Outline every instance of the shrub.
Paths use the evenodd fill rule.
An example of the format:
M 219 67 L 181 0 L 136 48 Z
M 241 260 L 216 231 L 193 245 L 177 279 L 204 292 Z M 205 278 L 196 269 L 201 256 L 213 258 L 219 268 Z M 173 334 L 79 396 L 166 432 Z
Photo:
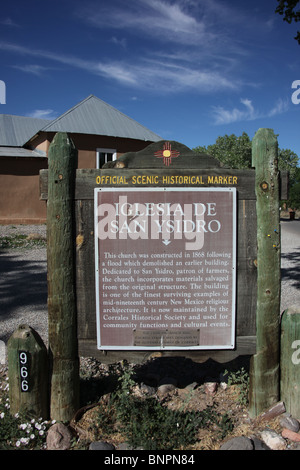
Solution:
M 140 447 L 146 450 L 170 450 L 183 449 L 196 443 L 199 429 L 211 426 L 218 426 L 220 430 L 220 438 L 224 437 L 228 431 L 232 430 L 233 426 L 229 417 L 225 414 L 222 416 L 217 413 L 213 406 L 209 407 L 202 411 L 178 411 L 171 410 L 155 397 L 138 397 L 131 393 L 135 384 L 132 374 L 129 370 L 125 370 L 123 374 L 120 378 L 120 386 L 116 393 L 111 396 L 110 402 L 100 408 L 99 416 L 96 424 L 107 432 L 121 432 L 130 446 L 135 449 Z

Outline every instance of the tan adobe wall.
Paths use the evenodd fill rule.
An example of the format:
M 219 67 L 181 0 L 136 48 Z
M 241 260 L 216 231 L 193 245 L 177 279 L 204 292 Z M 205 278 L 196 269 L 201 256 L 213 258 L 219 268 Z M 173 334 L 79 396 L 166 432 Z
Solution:
M 23 223 L 32 224 L 46 222 L 46 205 L 45 201 L 40 201 L 39 196 L 39 170 L 47 168 L 47 158 L 29 158 L 1 157 L 0 162 L 0 224 L 14 224 Z M 96 150 L 99 148 L 109 148 L 116 149 L 118 157 L 127 152 L 142 150 L 152 142 L 114 137 L 99 136 L 83 134 L 69 134 L 78 150 L 78 168 L 82 169 L 87 168 L 96 168 Z M 49 146 L 54 137 L 55 133 L 41 133 L 33 138 L 28 144 L 27 148 L 43 151 L 48 154 Z
M 45 201 L 40 201 L 39 196 L 39 170 L 43 168 L 47 168 L 47 160 L 38 158 L 25 158 L 1 157 L 0 162 L 0 223 L 5 224 L 28 223 L 40 223 L 46 221 L 46 206 Z
M 88 134 L 68 134 L 73 141 L 75 146 L 78 150 L 78 168 L 82 169 L 89 168 L 96 168 L 96 150 L 99 148 L 106 148 L 117 149 L 117 157 L 127 152 L 136 152 L 143 149 L 151 143 L 151 142 L 115 137 L 90 135 Z M 49 146 L 53 139 L 55 134 L 56 133 L 44 133 L 38 136 L 30 142 L 30 148 L 40 150 L 46 151 L 48 155 Z

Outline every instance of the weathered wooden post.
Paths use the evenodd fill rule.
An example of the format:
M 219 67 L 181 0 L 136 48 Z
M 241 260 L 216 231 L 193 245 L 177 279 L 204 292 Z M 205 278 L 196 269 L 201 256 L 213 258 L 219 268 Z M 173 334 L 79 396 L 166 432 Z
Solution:
M 69 421 L 79 406 L 79 367 L 77 337 L 76 300 L 75 292 L 74 265 L 73 208 L 75 178 L 75 174 L 77 163 L 77 151 L 66 133 L 57 133 L 49 147 L 48 167 L 47 238 L 48 282 L 49 347 L 51 366 L 51 380 L 50 415 L 53 420 Z
M 280 328 L 280 288 L 281 284 L 280 269 L 280 225 L 279 202 L 279 175 L 277 166 L 278 152 L 277 139 L 272 129 L 259 129 L 253 138 L 252 149 L 252 163 L 256 170 L 256 186 L 257 234 L 257 305 L 256 328 L 257 335 L 256 346 L 256 353 L 252 358 L 250 374 L 250 412 L 254 417 L 278 401 L 279 397 L 279 350 Z
M 280 365 L 280 374 L 281 378 L 280 383 L 280 398 L 285 404 L 286 410 L 296 418 L 300 419 L 300 306 L 289 307 L 283 314 L 281 322 L 281 342 Z
M 49 419 L 48 368 L 48 360 L 47 349 L 37 332 L 27 325 L 20 325 L 14 332 L 9 339 L 7 348 L 8 360 L 9 384 L 10 411 L 12 415 L 19 413 L 23 413 L 36 418 Z

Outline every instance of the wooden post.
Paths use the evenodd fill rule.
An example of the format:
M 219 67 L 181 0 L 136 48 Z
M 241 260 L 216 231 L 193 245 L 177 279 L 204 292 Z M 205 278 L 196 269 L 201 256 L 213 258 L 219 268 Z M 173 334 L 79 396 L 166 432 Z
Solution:
M 8 341 L 7 351 L 8 357 L 9 390 L 10 406 L 10 410 L 11 414 L 22 413 L 37 418 L 49 419 L 49 413 L 48 373 L 48 362 L 47 349 L 37 332 L 27 325 L 20 325 L 14 332 Z
M 300 419 L 300 306 L 289 308 L 283 313 L 281 323 L 281 343 L 280 366 L 280 373 L 281 377 L 280 384 L 280 391 L 281 395 L 280 399 L 285 403 L 286 410 L 296 418 Z
M 51 364 L 51 380 L 50 413 L 51 419 L 62 421 L 69 421 L 78 408 L 79 402 L 79 367 L 77 337 L 77 328 L 74 265 L 74 244 L 73 227 L 74 219 L 73 214 L 75 175 L 77 163 L 77 151 L 66 133 L 57 133 L 54 138 L 49 148 L 48 163 L 49 172 L 48 177 L 47 230 L 48 289 L 49 341 L 49 348 Z
M 280 288 L 281 284 L 280 269 L 280 226 L 279 203 L 279 175 L 277 166 L 278 152 L 277 139 L 272 129 L 259 129 L 253 138 L 252 149 L 252 163 L 256 170 L 256 180 L 255 185 L 256 189 L 257 233 L 257 287 L 256 344 L 256 353 L 252 358 L 250 372 L 250 414 L 256 416 L 279 400 L 279 348 L 280 326 Z

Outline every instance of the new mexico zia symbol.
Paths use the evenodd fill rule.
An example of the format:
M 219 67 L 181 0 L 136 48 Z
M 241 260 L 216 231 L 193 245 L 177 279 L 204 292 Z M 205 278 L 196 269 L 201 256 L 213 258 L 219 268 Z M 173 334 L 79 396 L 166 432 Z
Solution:
M 169 166 L 171 164 L 172 160 L 172 158 L 177 158 L 180 154 L 180 152 L 175 150 L 172 150 L 170 142 L 165 142 L 163 146 L 163 149 L 161 150 L 156 151 L 154 154 L 157 158 L 163 158 L 163 162 L 165 166 Z

